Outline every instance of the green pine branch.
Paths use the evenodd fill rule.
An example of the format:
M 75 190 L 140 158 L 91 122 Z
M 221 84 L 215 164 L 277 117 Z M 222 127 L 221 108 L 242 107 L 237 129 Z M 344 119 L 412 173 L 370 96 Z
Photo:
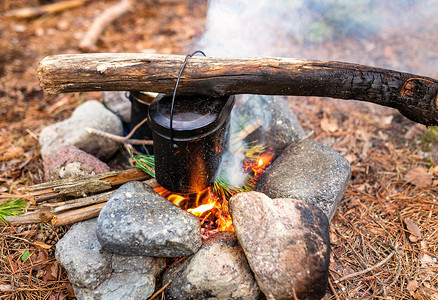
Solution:
M 4 225 L 8 225 L 5 219 L 5 217 L 23 214 L 27 204 L 26 201 L 21 198 L 14 198 L 16 199 L 11 199 L 4 202 L 4 203 L 0 204 L 0 219 Z

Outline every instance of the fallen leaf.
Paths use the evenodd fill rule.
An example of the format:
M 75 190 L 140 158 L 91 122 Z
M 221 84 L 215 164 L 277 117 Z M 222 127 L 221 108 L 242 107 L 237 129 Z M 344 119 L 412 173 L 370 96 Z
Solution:
M 415 292 L 417 290 L 419 286 L 417 281 L 416 280 L 412 280 L 408 282 L 407 286 L 407 290 L 410 292 Z
M 360 200 L 356 198 L 352 198 L 348 204 L 348 208 L 352 208 L 358 206 L 360 206 L 362 204 Z
M 6 284 L 1 284 L 0 287 L 0 291 L 12 291 L 13 289 L 14 288 L 10 285 Z
M 350 164 L 352 164 L 357 160 L 356 155 L 352 154 L 347 154 L 343 156 L 345 157 L 343 158 L 346 158 Z
M 438 166 L 433 166 L 435 167 L 431 167 L 429 170 L 429 172 L 437 176 L 438 176 Z
M 325 132 L 329 133 L 334 132 L 338 130 L 338 123 L 337 119 L 333 118 L 328 118 L 324 117 L 321 121 L 320 123 L 321 129 Z
M 405 175 L 404 180 L 409 183 L 410 183 L 418 187 L 424 187 L 428 186 L 432 184 L 432 178 L 431 176 L 425 168 L 421 167 L 416 167 L 412 169 Z
M 410 219 L 409 218 L 405 218 L 404 221 L 407 227 L 407 228 L 412 235 L 408 238 L 412 241 L 410 242 L 417 242 L 417 241 L 422 239 L 422 236 L 421 231 L 417 225 Z
M 25 251 L 24 251 L 21 257 L 21 260 L 24 262 L 29 256 L 30 252 L 27 250 Z
M 52 227 L 55 227 L 55 224 L 57 220 L 57 216 L 56 215 L 52 217 L 54 218 L 51 219 L 51 223 Z
M 370 141 L 371 139 L 371 133 L 366 130 L 362 129 L 359 129 L 355 131 L 355 136 L 357 139 L 366 143 Z
M 368 152 L 373 146 L 374 145 L 370 142 L 365 142 L 367 143 L 364 143 L 362 150 L 361 157 L 365 158 L 368 157 Z
M 420 254 L 420 261 L 422 266 L 425 267 L 429 266 L 431 267 L 435 267 L 436 264 L 433 258 L 429 255 L 425 253 L 421 253 L 423 254 Z
M 70 295 L 74 295 L 74 290 L 71 284 L 69 283 L 65 283 L 64 285 L 69 293 Z
M 18 268 L 18 266 L 13 260 L 14 256 L 11 254 L 10 253 L 7 257 L 8 261 L 13 272 L 16 272 Z
M 425 252 L 428 251 L 428 245 L 426 241 L 421 241 L 420 246 L 421 246 L 421 250 Z
M 343 273 L 342 271 L 343 277 L 354 273 L 354 270 L 350 267 L 347 266 L 343 271 Z
M 424 125 L 420 124 L 415 124 L 408 130 L 404 137 L 406 139 L 411 139 L 418 135 L 420 135 L 426 131 L 427 129 L 428 128 Z
M 40 247 L 44 249 L 50 249 L 52 246 L 40 241 L 36 241 L 32 243 L 34 245 Z
M 24 151 L 23 147 L 17 146 L 12 146 L 4 153 L 0 156 L 0 161 L 7 161 L 12 159 L 21 157 L 24 153 Z
M 49 300 L 63 300 L 67 298 L 67 294 L 66 296 L 63 292 L 59 292 L 59 293 L 51 295 L 49 298 Z
M 37 254 L 35 259 L 33 262 L 33 270 L 40 270 L 46 267 L 48 262 L 49 262 L 48 257 L 49 256 L 47 250 L 42 248 L 38 248 L 40 249 L 37 249 Z
M 58 276 L 58 263 L 56 262 L 52 263 L 54 264 L 49 265 L 48 264 L 44 270 L 46 271 L 46 272 L 42 278 L 44 282 L 56 280 Z

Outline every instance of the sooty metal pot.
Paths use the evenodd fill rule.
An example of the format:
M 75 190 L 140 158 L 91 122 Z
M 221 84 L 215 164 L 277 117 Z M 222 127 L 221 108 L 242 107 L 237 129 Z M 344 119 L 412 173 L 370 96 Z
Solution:
M 174 104 L 172 126 L 170 126 L 171 120 L 171 109 L 172 95 L 159 94 L 149 106 L 148 124 L 153 134 L 156 178 L 159 184 L 170 191 L 181 193 L 195 193 L 203 190 L 213 183 L 223 153 L 227 146 L 229 127 L 229 116 L 234 103 L 234 96 L 216 97 L 193 95 L 187 96 L 177 95 Z

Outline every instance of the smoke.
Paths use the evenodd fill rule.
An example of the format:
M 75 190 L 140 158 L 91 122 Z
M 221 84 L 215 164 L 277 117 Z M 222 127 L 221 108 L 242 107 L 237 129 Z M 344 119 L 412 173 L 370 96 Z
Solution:
M 284 0 L 280 1 L 264 0 L 209 0 L 205 33 L 195 48 L 203 50 L 209 56 L 233 57 L 274 56 L 321 60 L 330 60 L 356 63 L 386 68 L 428 76 L 437 77 L 438 55 L 436 48 L 438 37 L 435 37 L 438 27 L 438 1 L 430 0 L 390 0 L 386 1 L 374 0 Z M 231 149 L 225 156 L 221 174 L 226 174 L 231 183 L 240 185 L 243 177 L 239 168 L 243 154 Z M 262 113 L 264 121 L 262 128 L 268 128 L 267 123 L 272 122 L 271 111 L 264 106 L 266 101 L 258 101 L 247 108 L 256 111 L 246 123 L 256 122 Z M 232 119 L 236 120 L 236 112 L 240 105 L 235 106 Z M 240 97 L 242 103 L 251 96 L 245 95 Z M 249 147 L 242 141 L 238 148 Z M 298 137 L 303 134 L 299 132 Z
M 254 56 L 274 56 L 324 60 L 335 60 L 372 65 L 436 77 L 437 58 L 435 47 L 437 40 L 434 36 L 438 28 L 438 1 L 430 0 L 390 0 L 386 1 L 374 0 L 284 0 L 280 1 L 262 0 L 210 0 L 207 14 L 206 31 L 196 47 L 203 50 L 209 56 L 239 57 Z M 424 57 L 425 63 L 416 66 L 402 57 L 410 47 L 415 47 L 416 55 Z M 396 44 L 383 46 L 394 34 L 398 35 Z M 343 51 L 337 51 L 341 43 Z M 389 48 L 394 50 L 389 56 Z

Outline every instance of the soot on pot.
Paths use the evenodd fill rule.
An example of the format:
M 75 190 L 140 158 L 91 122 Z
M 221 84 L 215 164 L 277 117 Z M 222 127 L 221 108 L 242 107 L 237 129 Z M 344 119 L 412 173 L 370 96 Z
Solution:
M 177 95 L 174 104 L 172 127 L 171 124 L 171 109 L 172 95 L 159 94 L 150 104 L 148 118 L 148 125 L 152 131 L 154 145 L 155 167 L 156 178 L 159 184 L 168 190 L 179 193 L 196 193 L 203 190 L 213 183 L 223 153 L 227 146 L 229 130 L 229 116 L 234 103 L 234 96 L 215 97 L 200 95 Z

